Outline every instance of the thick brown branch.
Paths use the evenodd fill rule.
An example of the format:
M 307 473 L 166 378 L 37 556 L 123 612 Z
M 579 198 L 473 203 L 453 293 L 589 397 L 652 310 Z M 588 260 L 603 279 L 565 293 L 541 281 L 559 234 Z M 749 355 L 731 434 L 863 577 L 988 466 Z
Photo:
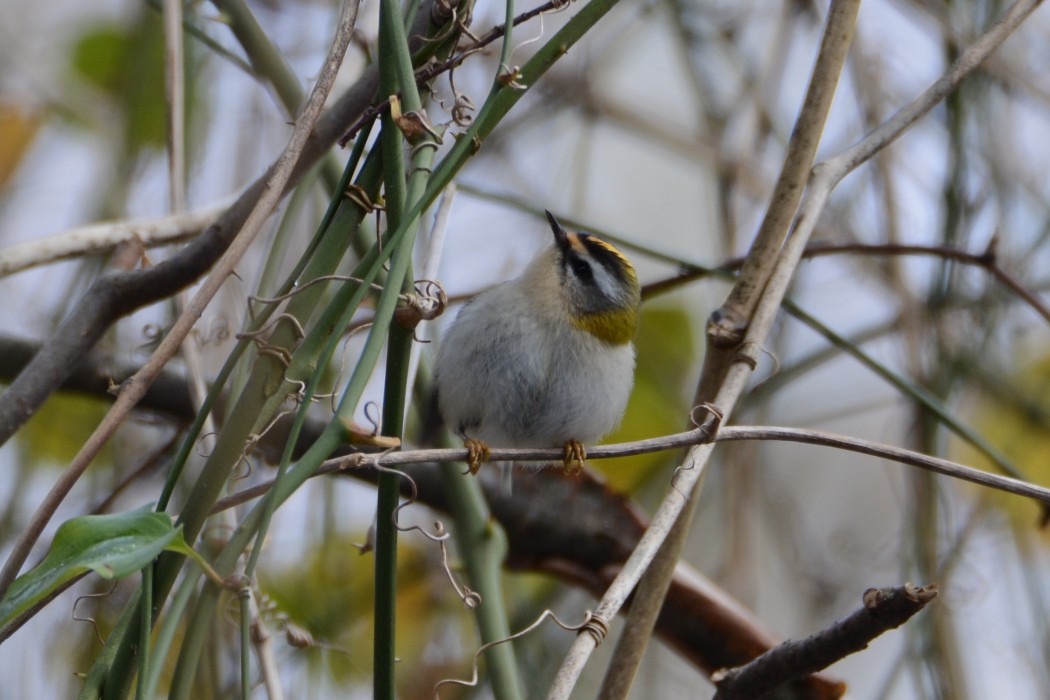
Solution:
M 1044 505 L 1050 504 L 1050 489 L 902 448 L 818 430 L 771 426 L 722 426 L 714 436 L 714 441 L 767 440 L 808 443 L 850 451 L 890 460 L 1035 500 Z M 357 463 L 346 462 L 346 457 L 331 459 L 318 470 L 318 475 L 341 471 L 373 462 L 390 467 L 439 461 L 463 461 L 466 457 L 466 449 L 439 449 L 388 453 L 374 456 L 356 454 Z M 588 456 L 595 459 L 642 454 L 691 446 L 712 439 L 703 428 L 691 431 L 626 443 L 589 447 Z M 71 377 L 63 387 L 69 390 L 105 395 L 111 379 L 124 377 L 134 369 L 105 358 L 88 355 L 79 366 L 72 368 Z M 193 417 L 185 382 L 170 374 L 161 374 L 160 382 L 143 401 L 143 407 L 168 413 L 177 419 L 188 422 Z M 0 338 L 0 382 L 32 354 L 32 346 L 22 341 Z M 492 448 L 492 460 L 532 461 L 537 460 L 557 461 L 563 455 L 558 448 L 508 449 Z M 273 425 L 257 448 L 278 456 L 282 450 L 291 418 Z M 269 488 L 269 484 L 259 484 L 224 499 L 216 508 L 228 507 L 257 498 Z M 319 420 L 307 422 L 295 455 L 301 455 L 325 426 Z
M 532 473 L 515 471 L 511 495 L 494 469 L 480 473 L 479 477 L 492 513 L 508 535 L 508 567 L 550 574 L 599 596 L 609 587 L 650 523 L 632 501 L 611 490 L 588 472 L 579 477 L 568 477 L 561 468 Z M 656 625 L 658 634 L 692 664 L 709 674 L 722 667 L 744 664 L 777 644 L 774 639 L 731 595 L 686 566 L 678 566 Z M 446 512 L 450 505 L 437 464 L 404 469 L 416 483 L 420 501 Z M 813 675 L 793 683 L 794 698 L 809 700 L 824 700 L 841 697 L 845 685 L 824 675 Z M 352 475 L 375 479 L 374 469 Z

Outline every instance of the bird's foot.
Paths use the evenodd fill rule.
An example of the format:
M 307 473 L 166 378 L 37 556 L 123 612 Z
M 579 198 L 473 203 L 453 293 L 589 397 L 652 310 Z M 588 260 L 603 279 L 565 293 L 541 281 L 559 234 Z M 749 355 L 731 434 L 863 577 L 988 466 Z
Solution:
M 489 448 L 485 442 L 474 438 L 464 438 L 464 445 L 468 451 L 468 457 L 467 461 L 468 469 L 464 474 L 476 475 L 482 463 L 488 460 L 490 455 Z
M 569 476 L 574 476 L 578 474 L 582 471 L 584 462 L 586 458 L 586 451 L 582 443 L 576 440 L 570 440 L 565 442 L 564 447 L 564 457 L 563 462 L 565 474 Z

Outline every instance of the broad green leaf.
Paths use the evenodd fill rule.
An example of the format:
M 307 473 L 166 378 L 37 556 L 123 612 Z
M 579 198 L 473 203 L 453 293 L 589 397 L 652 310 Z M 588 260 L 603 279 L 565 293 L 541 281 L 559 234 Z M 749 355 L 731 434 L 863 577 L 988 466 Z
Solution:
M 153 512 L 148 505 L 138 509 L 120 514 L 80 516 L 60 525 L 48 554 L 39 565 L 16 580 L 0 604 L 0 626 L 5 625 L 66 582 L 81 574 L 93 570 L 105 579 L 123 578 L 140 570 L 166 549 L 186 553 L 189 548 L 182 538 L 181 527 L 175 527 L 169 514 Z

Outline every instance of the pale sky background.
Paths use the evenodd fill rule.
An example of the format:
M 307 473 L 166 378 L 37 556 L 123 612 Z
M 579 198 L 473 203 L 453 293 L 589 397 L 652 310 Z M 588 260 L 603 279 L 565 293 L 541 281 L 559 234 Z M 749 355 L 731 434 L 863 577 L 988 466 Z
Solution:
M 565 77 L 574 63 L 589 62 L 603 99 L 695 142 L 695 150 L 653 144 L 606 122 L 594 125 L 567 111 L 534 127 L 525 126 L 499 157 L 473 163 L 460 176 L 463 184 L 514 195 L 689 261 L 716 263 L 725 252 L 714 238 L 715 156 L 732 159 L 747 149 L 755 124 L 743 118 L 728 142 L 714 147 L 699 136 L 698 106 L 683 84 L 682 53 L 668 42 L 664 11 L 641 12 L 642 4 L 625 2 L 553 74 Z M 763 493 L 784 505 L 786 517 L 766 516 L 750 535 L 754 577 L 745 600 L 775 634 L 799 638 L 858 607 L 865 587 L 899 584 L 903 521 L 896 517 L 906 500 L 905 468 L 813 448 L 763 444 L 754 453 Z M 1030 624 L 1013 605 L 1024 585 L 1022 567 L 1032 567 L 1044 583 L 1050 571 L 1042 548 L 1024 562 L 1009 547 L 1006 525 L 991 523 L 965 546 L 963 570 L 937 604 L 956 610 L 972 697 L 1039 698 L 1045 691 L 1031 682 L 1043 657 L 1016 632 Z M 90 222 L 101 186 L 113 165 L 106 143 L 94 134 L 54 121 L 40 131 L 0 206 L 0 248 Z M 220 60 L 208 69 L 210 134 L 191 175 L 188 205 L 201 208 L 237 191 L 269 163 L 289 133 L 266 91 Z M 737 421 L 818 427 L 894 444 L 907 443 L 909 420 L 895 391 L 855 362 L 840 358 L 781 390 L 759 411 Z M 87 23 L 133 16 L 140 4 L 128 0 L 97 0 L 93 2 L 2 0 L 7 21 L 0 27 L 0 100 L 42 102 L 64 83 L 65 50 Z M 448 230 L 441 277 L 450 294 L 472 291 L 515 275 L 550 236 L 543 222 L 461 193 Z M 900 1 L 869 0 L 862 6 L 857 44 L 885 77 L 884 116 L 926 87 L 943 69 L 942 48 L 927 19 Z M 793 296 L 804 308 L 844 335 L 897 314 L 877 285 L 856 275 L 854 259 L 825 259 L 804 263 Z M 927 203 L 943 177 L 943 132 L 923 123 L 891 149 L 891 158 L 904 160 L 909 180 L 896 183 L 907 242 L 937 243 L 940 214 Z M 53 667 L 42 648 L 54 625 L 68 624 L 70 595 L 66 595 L 0 649 L 0 669 L 24 697 L 63 697 L 68 669 Z M 42 338 L 67 288 L 55 282 L 74 273 L 76 263 L 66 262 L 0 279 L 0 312 L 0 328 L 23 337 Z M 312 77 L 330 41 L 332 10 L 326 3 L 302 3 L 278 13 L 252 6 L 304 79 Z M 852 698 L 877 698 L 919 698 L 907 671 L 898 683 L 886 687 L 889 670 L 904 653 L 904 633 L 893 632 L 829 670 L 850 683 Z M 661 645 L 654 645 L 633 697 L 706 697 L 710 685 Z M 722 465 L 711 478 L 688 556 L 703 572 L 716 578 L 728 557 L 718 533 L 720 484 L 733 477 L 733 465 Z M 1023 105 L 1010 115 L 1015 128 L 1001 139 L 1033 181 L 1048 181 L 1045 115 Z M 776 129 L 788 132 L 802 95 L 818 35 L 788 52 L 788 81 L 776 85 Z M 1042 9 L 1007 47 L 1028 52 L 999 65 L 1032 67 L 1025 79 L 1043 84 L 1048 21 Z M 127 216 L 159 215 L 167 209 L 163 161 L 159 157 L 142 168 L 127 206 Z M 861 137 L 854 94 L 846 75 L 820 153 L 832 153 Z M 308 504 L 328 485 L 312 484 L 282 509 L 271 552 L 294 550 L 299 529 L 312 518 Z M 345 527 L 365 532 L 375 505 L 371 489 L 341 481 L 334 489 L 348 503 Z M 1021 311 L 1008 347 L 1017 352 L 1045 352 L 1050 333 L 1032 314 Z M 825 346 L 823 339 L 789 321 L 775 351 L 785 364 Z M 702 283 L 674 297 L 689 304 L 698 335 L 704 318 L 725 294 L 724 284 Z M 782 11 L 747 9 L 749 30 L 737 39 L 758 53 L 770 41 Z M 481 102 L 491 75 L 468 67 L 457 74 L 457 85 Z M 13 441 L 0 450 L 0 499 L 5 503 L 15 485 L 6 467 L 21 454 Z M 56 471 L 46 470 L 18 495 L 27 513 L 39 502 Z M 761 206 L 738 212 L 736 240 L 748 242 L 762 215 Z M 482 0 L 475 14 L 475 29 L 502 21 L 502 6 Z M 160 318 L 153 307 L 119 323 L 125 338 Z M 989 236 L 998 221 L 1009 220 L 1011 236 L 1035 236 L 1011 213 L 989 212 Z M 881 360 L 903 369 L 901 347 L 889 341 L 869 347 Z M 753 176 L 756 200 L 764 202 L 776 173 L 776 162 Z M 643 282 L 661 278 L 674 270 L 635 254 Z M 205 316 L 240 313 L 234 290 Z M 927 280 L 934 266 L 926 260 L 904 263 L 914 280 Z M 576 593 L 559 602 L 559 610 L 580 611 L 592 603 Z M 376 6 L 365 2 L 359 27 L 373 33 Z M 588 669 L 588 677 L 599 679 L 610 644 Z M 971 496 L 965 494 L 956 513 L 961 528 Z M 854 174 L 838 191 L 842 198 L 858 185 Z M 242 265 L 254 272 L 264 248 Z M 518 31 L 519 42 L 535 34 L 531 24 Z M 800 560 L 812 578 L 796 578 Z M 547 32 L 562 20 L 547 18 Z M 1015 238 L 1005 247 L 1023 250 Z M 873 216 L 871 238 L 880 232 Z

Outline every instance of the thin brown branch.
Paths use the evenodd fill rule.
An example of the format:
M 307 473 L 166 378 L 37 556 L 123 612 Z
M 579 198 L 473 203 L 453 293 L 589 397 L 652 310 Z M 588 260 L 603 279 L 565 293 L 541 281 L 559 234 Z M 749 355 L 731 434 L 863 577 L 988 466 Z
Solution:
M 895 588 L 871 589 L 864 592 L 863 607 L 829 627 L 803 640 L 784 642 L 742 667 L 718 673 L 712 678 L 718 686 L 715 700 L 749 700 L 760 697 L 785 683 L 823 669 L 849 655 L 865 649 L 871 641 L 886 632 L 899 627 L 920 611 L 937 596 L 937 585 L 918 587 L 908 583 Z
M 468 58 L 505 35 L 507 25 L 501 24 L 493 27 L 486 34 L 470 44 L 459 48 L 454 55 L 443 61 L 427 64 L 416 71 L 416 83 L 421 87 L 435 78 L 459 66 Z M 345 147 L 365 125 L 389 112 L 391 101 L 387 99 L 368 107 L 338 140 L 338 146 Z M 511 24 L 515 27 L 543 13 L 565 9 L 571 0 L 551 0 L 515 17 Z
M 998 237 L 993 237 L 985 251 L 977 254 L 942 245 L 922 245 L 887 243 L 883 244 L 820 244 L 809 246 L 805 254 L 807 258 L 842 253 L 893 255 L 929 255 L 983 268 L 998 281 L 1013 292 L 1050 323 L 1050 307 L 1032 291 L 1027 288 L 1012 274 L 1000 265 L 997 250 Z
M 995 238 L 982 253 L 974 253 L 950 246 L 891 243 L 866 244 L 862 243 L 813 243 L 807 246 L 802 256 L 809 259 L 843 254 L 903 256 L 921 255 L 938 257 L 968 265 L 982 268 L 1014 293 L 1050 323 L 1050 306 L 999 263 Z M 688 269 L 675 276 L 645 285 L 642 290 L 643 299 L 648 299 L 673 290 L 690 283 L 714 275 L 724 275 L 743 266 L 744 257 L 737 257 L 728 260 L 717 267 L 697 268 Z
M 819 445 L 868 455 L 897 462 L 979 485 L 1035 500 L 1050 506 L 1050 489 L 906 449 L 819 430 L 763 426 L 722 426 L 712 442 L 751 440 L 794 442 Z M 464 448 L 440 448 L 376 454 L 353 453 L 325 461 L 316 472 L 315 476 L 372 467 L 399 467 L 437 462 L 467 462 L 470 453 Z M 587 447 L 587 459 L 602 459 L 681 449 L 707 443 L 708 428 L 700 428 L 680 433 L 630 442 Z M 490 462 L 546 462 L 552 465 L 560 465 L 565 453 L 562 448 L 504 448 L 490 447 Z M 260 497 L 272 487 L 273 481 L 268 481 L 232 495 L 217 502 L 214 513 Z

